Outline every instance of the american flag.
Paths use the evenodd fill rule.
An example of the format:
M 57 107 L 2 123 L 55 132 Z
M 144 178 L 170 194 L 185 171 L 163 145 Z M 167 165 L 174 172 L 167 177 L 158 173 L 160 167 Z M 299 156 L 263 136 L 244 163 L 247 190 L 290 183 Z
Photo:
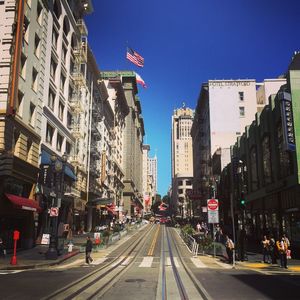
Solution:
M 144 65 L 144 58 L 138 53 L 132 49 L 131 48 L 127 48 L 127 51 L 126 58 L 134 64 L 139 67 L 143 67 Z

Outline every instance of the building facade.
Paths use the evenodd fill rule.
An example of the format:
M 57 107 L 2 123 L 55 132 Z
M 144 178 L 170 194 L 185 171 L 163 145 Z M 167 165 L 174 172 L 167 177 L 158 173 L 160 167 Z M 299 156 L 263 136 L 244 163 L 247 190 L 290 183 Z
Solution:
M 194 192 L 198 195 L 197 200 L 199 202 L 196 207 L 206 206 L 206 200 L 213 196 L 217 189 L 220 173 L 213 173 L 213 158 L 214 154 L 218 157 L 221 165 L 214 169 L 221 171 L 230 161 L 230 147 L 241 134 L 246 126 L 252 123 L 256 112 L 261 110 L 269 96 L 277 91 L 281 85 L 287 81 L 283 78 L 265 80 L 263 83 L 258 83 L 254 80 L 210 80 L 202 85 L 197 105 L 192 129 L 193 145 L 194 169 L 194 175 L 193 186 Z
M 191 109 L 184 106 L 183 107 L 175 110 L 172 117 L 172 135 L 171 139 L 172 161 L 172 192 L 171 205 L 178 215 L 182 216 L 183 218 L 187 217 L 188 200 L 187 191 L 192 189 L 191 179 L 193 176 L 193 146 L 191 134 L 191 130 L 194 116 L 194 111 Z

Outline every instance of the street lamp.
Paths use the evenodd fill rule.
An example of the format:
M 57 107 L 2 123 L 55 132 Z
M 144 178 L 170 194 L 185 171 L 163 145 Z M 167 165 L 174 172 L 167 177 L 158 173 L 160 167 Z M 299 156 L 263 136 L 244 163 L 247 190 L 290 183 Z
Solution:
M 50 158 L 51 162 L 51 188 L 50 197 L 52 198 L 51 202 L 50 215 L 51 220 L 52 218 L 51 227 L 51 231 L 49 247 L 46 253 L 46 258 L 55 260 L 58 256 L 57 241 L 58 217 L 58 213 L 60 205 L 61 199 L 61 195 L 63 195 L 64 173 L 65 165 L 68 159 L 66 152 L 62 157 L 62 161 L 59 160 L 56 154 L 53 153 Z

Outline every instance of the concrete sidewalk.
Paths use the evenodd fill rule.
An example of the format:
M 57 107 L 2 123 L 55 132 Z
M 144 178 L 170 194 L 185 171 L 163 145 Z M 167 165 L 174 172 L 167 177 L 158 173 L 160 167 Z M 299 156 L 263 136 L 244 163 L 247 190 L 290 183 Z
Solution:
M 56 260 L 47 260 L 45 255 L 50 245 L 38 245 L 31 249 L 18 251 L 16 257 L 17 255 L 17 265 L 11 265 L 10 261 L 14 253 L 9 253 L 4 257 L 0 257 L 0 270 L 17 270 L 34 269 L 44 267 L 51 266 L 59 264 L 72 257 L 80 253 L 80 252 L 84 252 L 84 248 L 86 243 L 86 237 L 89 236 L 94 240 L 94 233 L 90 233 L 78 234 L 74 234 L 70 240 L 73 244 L 73 248 L 71 252 L 68 252 L 68 246 L 69 240 L 65 240 L 65 245 L 64 249 L 63 254 L 59 256 Z M 131 225 L 126 227 L 127 233 L 126 235 L 130 234 L 129 235 L 142 229 L 146 224 L 141 225 Z M 125 236 L 120 234 L 120 237 L 110 242 L 108 246 L 102 245 L 102 247 L 109 247 L 114 244 L 117 240 L 121 239 Z

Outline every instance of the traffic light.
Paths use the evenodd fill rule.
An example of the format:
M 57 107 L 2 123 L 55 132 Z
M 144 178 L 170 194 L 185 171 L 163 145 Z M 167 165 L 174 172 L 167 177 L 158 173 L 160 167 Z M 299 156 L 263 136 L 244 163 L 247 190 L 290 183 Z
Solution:
M 243 191 L 240 196 L 240 207 L 243 211 L 245 208 L 245 196 Z

